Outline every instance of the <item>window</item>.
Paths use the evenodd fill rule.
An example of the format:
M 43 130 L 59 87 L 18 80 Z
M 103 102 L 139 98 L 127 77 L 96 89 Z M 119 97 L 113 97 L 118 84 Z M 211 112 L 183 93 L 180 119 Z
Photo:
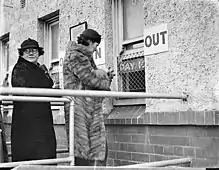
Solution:
M 140 92 L 145 91 L 145 66 L 143 46 L 143 39 L 144 21 L 143 4 L 143 0 L 114 0 L 113 3 L 114 14 L 113 21 L 115 33 L 114 38 L 115 36 L 114 44 L 115 42 L 114 52 L 117 56 L 117 68 L 118 82 L 117 86 L 119 91 L 131 91 Z
M 8 40 L 3 40 L 2 43 L 2 52 L 4 67 L 4 69 L 7 73 L 9 70 L 9 40 L 7 39 Z
M 51 42 L 50 46 L 51 50 L 51 60 L 54 61 L 52 60 L 56 60 L 60 57 L 58 55 L 59 39 L 59 24 L 60 23 L 57 22 L 53 23 L 49 25 L 50 29 Z
M 59 11 L 55 11 L 55 12 L 49 14 L 41 18 L 39 18 L 39 35 L 40 39 L 43 39 L 44 49 L 45 52 L 43 61 L 40 62 L 42 62 L 46 65 L 49 70 L 50 68 L 51 75 L 55 84 L 55 87 L 58 83 L 59 85 Z
M 1 55 L 0 62 L 0 70 L 1 76 L 0 74 L 1 80 L 0 84 L 1 86 L 3 82 L 6 77 L 8 78 L 8 83 L 10 83 L 9 80 L 9 74 L 11 73 L 9 73 L 11 69 L 12 62 L 10 58 L 9 57 L 9 33 L 6 34 L 1 37 L 0 38 L 0 42 L 1 40 L 0 45 L 1 43 L 0 50 L 1 54 L 0 57 Z
M 49 62 L 52 64 L 53 64 L 58 61 L 59 57 L 58 53 L 59 49 L 59 21 L 57 19 L 59 18 L 54 18 L 54 20 L 52 20 L 45 22 L 45 35 L 44 39 L 45 45 L 47 48 L 45 48 L 45 53 L 47 53 Z
M 57 21 L 53 22 L 48 24 L 48 28 L 49 48 L 48 48 L 49 50 L 50 66 L 51 75 L 55 85 L 53 86 L 59 87 L 59 54 L 59 22 Z
M 143 1 L 139 0 L 122 0 L 123 8 L 123 40 L 129 40 L 135 38 L 144 36 L 143 35 L 143 31 L 144 25 L 143 18 Z

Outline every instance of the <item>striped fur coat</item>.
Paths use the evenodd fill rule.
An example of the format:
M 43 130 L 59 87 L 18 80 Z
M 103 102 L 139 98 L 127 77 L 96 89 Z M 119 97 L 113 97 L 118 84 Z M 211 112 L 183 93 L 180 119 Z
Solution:
M 75 116 L 74 117 L 75 138 L 74 142 L 75 156 L 90 160 L 98 160 L 102 161 L 105 160 L 106 150 L 106 138 L 105 129 L 102 110 L 102 104 L 103 98 L 97 97 L 75 97 L 74 100 L 75 101 L 74 112 Z M 110 90 L 110 81 L 105 71 L 98 69 L 93 60 L 92 55 L 87 49 L 87 47 L 77 43 L 70 41 L 67 46 L 63 67 L 64 85 L 64 89 L 83 90 Z M 68 137 L 69 131 L 69 104 L 65 104 L 65 115 L 67 135 Z

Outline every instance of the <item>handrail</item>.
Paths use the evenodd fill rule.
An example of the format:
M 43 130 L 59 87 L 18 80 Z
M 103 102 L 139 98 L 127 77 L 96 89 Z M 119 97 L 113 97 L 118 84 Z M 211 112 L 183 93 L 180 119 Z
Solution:
M 60 101 L 61 102 L 57 101 L 53 101 L 55 102 L 50 102 L 52 106 L 64 106 L 64 102 Z M 13 107 L 13 102 L 12 101 L 4 100 L 3 99 L 2 105 L 7 106 L 11 106 L 12 105 Z M 1 96 L 1 95 L 0 94 L 0 96 Z
M 155 93 L 134 92 L 127 92 L 105 91 L 85 90 L 81 90 L 55 89 L 31 88 L 5 87 L 0 87 L 0 95 L 12 95 L 10 94 L 17 95 L 25 95 L 48 96 L 80 96 L 99 97 L 115 97 L 134 98 L 147 98 L 166 99 L 180 99 L 187 100 L 188 96 L 184 94 L 178 95 L 163 94 Z
M 27 96 L 6 96 L 0 95 L 0 102 L 1 100 L 6 101 L 25 101 L 34 102 L 32 101 L 37 102 L 69 102 L 69 99 L 65 98 L 51 97 L 43 97 Z
M 162 161 L 152 162 L 140 164 L 135 164 L 131 165 L 119 166 L 122 168 L 138 168 L 153 167 L 163 167 L 168 166 L 177 165 L 185 163 L 190 163 L 192 162 L 192 158 L 179 158 L 181 159 L 166 160 Z
M 6 168 L 15 167 L 21 165 L 42 165 L 55 164 L 62 163 L 71 162 L 72 160 L 72 158 L 68 157 L 64 158 L 50 159 L 39 160 L 23 161 L 16 162 L 0 163 L 0 168 Z
M 8 96 L 0 95 L 0 101 L 21 101 L 34 102 L 32 101 L 39 102 L 70 102 L 70 115 L 69 117 L 71 120 L 69 124 L 71 130 L 73 126 L 74 128 L 74 109 L 71 108 L 74 106 L 74 101 L 69 98 L 65 97 L 54 97 L 30 96 Z M 32 164 L 49 164 L 66 163 L 70 162 L 70 165 L 74 165 L 74 130 L 70 131 L 69 132 L 69 137 L 70 135 L 72 139 L 70 139 L 69 144 L 69 156 L 66 158 L 49 159 L 37 160 L 27 161 L 23 161 L 4 163 L 0 163 L 0 168 L 2 168 L 15 167 L 19 165 Z
M 184 94 L 180 95 L 176 95 L 162 94 L 154 93 L 132 92 L 128 92 L 102 91 L 80 90 L 46 89 L 34 88 L 4 87 L 0 87 L 0 101 L 30 101 L 45 102 L 43 101 L 52 102 L 70 102 L 70 116 L 69 125 L 71 130 L 74 126 L 74 100 L 66 96 L 78 96 L 101 97 L 115 97 L 136 98 L 144 98 L 167 99 L 178 99 L 187 100 L 188 96 Z M 69 157 L 60 159 L 50 159 L 40 160 L 26 161 L 6 163 L 0 163 L 0 167 L 14 167 L 19 165 L 28 164 L 53 164 L 64 162 L 70 162 L 70 165 L 74 165 L 74 129 L 69 132 Z

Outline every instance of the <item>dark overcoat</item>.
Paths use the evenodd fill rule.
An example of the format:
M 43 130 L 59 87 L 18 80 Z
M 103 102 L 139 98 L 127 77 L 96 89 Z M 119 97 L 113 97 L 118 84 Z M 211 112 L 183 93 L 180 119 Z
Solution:
M 47 159 L 56 158 L 56 141 L 54 129 L 53 124 L 53 119 L 52 115 L 51 106 L 49 102 L 14 102 L 13 112 L 12 119 L 11 138 L 12 154 L 12 161 L 36 160 L 37 159 Z M 53 82 L 51 78 L 37 65 L 33 63 L 29 62 L 21 57 L 20 56 L 17 62 L 13 69 L 12 74 L 12 86 L 15 87 L 43 88 L 52 88 Z

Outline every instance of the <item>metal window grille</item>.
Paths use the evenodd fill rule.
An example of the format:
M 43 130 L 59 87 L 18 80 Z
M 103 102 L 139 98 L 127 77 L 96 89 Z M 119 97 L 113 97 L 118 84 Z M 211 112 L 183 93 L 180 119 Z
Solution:
M 118 89 L 119 91 L 130 92 L 145 92 L 145 66 L 144 57 L 139 57 L 141 58 L 130 59 L 121 61 L 118 66 Z

